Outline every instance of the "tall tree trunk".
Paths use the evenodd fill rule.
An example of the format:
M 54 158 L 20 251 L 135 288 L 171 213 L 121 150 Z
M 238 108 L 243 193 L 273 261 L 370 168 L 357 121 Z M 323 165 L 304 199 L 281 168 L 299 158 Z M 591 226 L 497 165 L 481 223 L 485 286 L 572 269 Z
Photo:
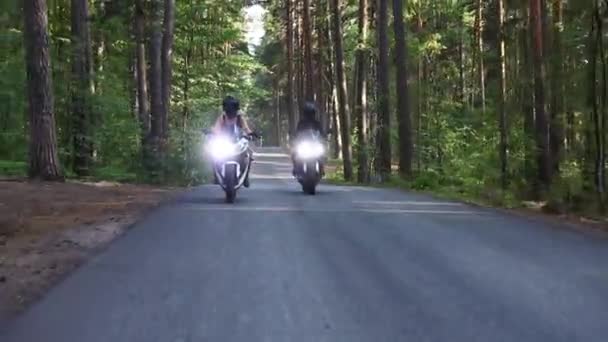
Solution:
M 417 170 L 421 171 L 422 167 L 421 142 L 422 133 L 421 135 L 422 120 L 423 106 L 425 102 L 424 95 L 425 97 L 424 86 L 424 79 L 423 75 L 425 67 L 424 64 L 424 56 L 419 56 L 417 64 L 417 92 L 416 96 L 417 100 L 416 127 L 416 147 Z M 419 9 L 416 20 L 416 33 L 420 35 L 423 33 L 423 27 L 422 14 Z
M 370 181 L 369 162 L 369 143 L 368 132 L 369 128 L 368 117 L 367 87 L 369 62 L 368 47 L 369 16 L 368 14 L 368 0 L 359 0 L 358 23 L 359 45 L 356 57 L 356 88 L 354 112 L 357 126 L 357 132 L 358 148 L 357 152 L 358 162 L 358 169 L 357 180 L 361 183 L 366 183 Z
M 143 139 L 150 133 L 150 119 L 147 78 L 147 67 L 145 45 L 145 14 L 143 4 L 143 0 L 137 0 L 135 7 L 135 28 L 136 50 L 136 65 L 137 87 L 138 115 Z
M 331 112 L 330 116 L 330 120 L 332 139 L 333 152 L 332 155 L 334 159 L 342 159 L 342 149 L 341 142 L 342 142 L 340 130 L 340 119 L 338 113 L 337 99 L 338 95 L 335 67 L 335 58 L 334 47 L 332 44 L 328 44 L 328 56 L 327 73 L 329 82 L 328 103 L 328 108 Z M 333 33 L 329 28 L 327 31 L 327 42 L 333 42 Z M 328 17 L 328 27 L 331 26 L 332 20 Z
M 459 59 L 458 63 L 459 67 L 459 83 L 458 100 L 464 109 L 467 103 L 466 88 L 466 73 L 465 66 L 466 68 L 465 44 L 464 40 L 465 28 L 461 27 L 459 30 L 458 53 Z M 458 24 L 463 25 L 464 24 Z
M 507 98 L 506 89 L 507 86 L 506 81 L 506 53 L 505 32 L 504 28 L 505 22 L 505 5 L 504 0 L 498 0 L 498 8 L 499 28 L 498 32 L 499 52 L 499 68 L 500 72 L 499 91 L 499 117 L 498 121 L 500 134 L 499 153 L 501 168 L 501 182 L 503 190 L 506 190 L 508 185 L 507 174 L 507 150 L 507 125 L 506 102 Z
M 274 87 L 275 91 L 275 103 L 274 107 L 275 111 L 274 116 L 274 130 L 276 146 L 282 146 L 281 137 L 281 92 L 279 89 L 278 85 Z
M 324 52 L 327 45 L 326 34 L 327 27 L 325 18 L 326 12 L 326 6 L 324 1 L 318 1 L 316 7 L 316 13 L 315 17 L 316 21 L 317 44 L 316 63 L 316 73 L 317 79 L 316 92 L 316 101 L 319 107 L 320 118 L 319 118 L 324 131 L 327 132 L 329 118 L 328 117 L 328 112 L 326 98 L 326 93 L 328 88 L 325 79 L 326 61 Z
M 484 55 L 485 56 L 484 52 L 483 27 L 484 29 L 483 6 L 483 0 L 477 0 L 476 23 L 477 49 L 478 59 L 477 63 L 478 67 L 478 72 L 480 92 L 481 98 L 482 110 L 485 114 L 486 110 L 486 88 Z
M 335 49 L 335 66 L 338 95 L 338 112 L 340 117 L 343 161 L 344 169 L 344 177 L 347 182 L 353 179 L 352 161 L 351 130 L 350 115 L 348 105 L 347 90 L 347 86 L 344 69 L 344 53 L 343 46 L 342 25 L 340 9 L 340 0 L 331 0 L 332 21 L 334 34 L 333 35 Z
M 543 39 L 542 11 L 541 0 L 530 0 L 530 7 L 532 27 L 533 65 L 534 67 L 534 85 L 535 101 L 536 123 L 536 133 L 538 173 L 538 180 L 541 186 L 541 191 L 547 193 L 550 187 L 551 179 L 550 145 L 549 140 L 549 124 L 546 112 L 545 85 L 545 71 Z
M 402 176 L 409 177 L 412 175 L 413 145 L 411 126 L 411 118 L 409 98 L 408 80 L 409 76 L 407 68 L 407 49 L 403 16 L 403 0 L 393 0 L 394 31 L 395 37 L 395 57 L 397 96 L 397 111 L 399 142 L 399 171 Z
M 23 0 L 24 20 L 24 38 L 27 81 L 29 125 L 30 131 L 29 154 L 29 177 L 50 181 L 63 179 L 57 153 L 56 130 L 54 112 L 49 44 L 47 6 L 45 0 Z
M 89 13 L 87 0 L 71 0 L 72 69 L 71 106 L 71 111 L 73 126 L 73 142 L 74 152 L 73 169 L 77 176 L 87 176 L 90 170 L 92 154 L 91 121 L 91 111 L 92 107 L 90 102 L 92 94 L 91 63 L 91 46 L 89 26 Z
M 295 44 L 297 48 L 294 53 L 295 54 L 297 71 L 296 69 L 297 102 L 296 118 L 300 116 L 299 115 L 300 111 L 304 104 L 305 99 L 305 95 L 304 54 L 304 45 L 303 32 L 302 17 L 301 13 L 302 9 L 301 2 L 296 0 L 295 15 L 295 21 L 296 25 L 295 36 Z
M 563 0 L 552 0 L 553 4 L 553 47 L 552 70 L 551 93 L 551 124 L 550 128 L 551 156 L 553 171 L 558 173 L 559 169 L 560 155 L 563 148 L 564 122 L 565 108 L 563 82 L 563 53 L 562 40 L 563 18 Z
M 534 107 L 534 94 L 533 79 L 534 71 L 532 57 L 532 23 L 529 5 L 525 10 L 526 23 L 521 33 L 522 57 L 522 75 L 524 75 L 522 79 L 522 97 L 521 108 L 524 115 L 524 123 L 523 130 L 525 139 L 524 174 L 527 182 L 534 185 L 533 192 L 538 192 L 535 185 L 538 185 L 536 174 L 536 164 L 534 160 L 536 154 L 535 131 L 536 121 Z M 534 195 L 532 192 L 528 195 Z
M 286 33 L 285 35 L 287 51 L 287 84 L 286 91 L 287 107 L 288 119 L 289 135 L 291 138 L 295 134 L 296 126 L 296 121 L 294 109 L 294 63 L 293 65 L 294 56 L 293 12 L 292 0 L 285 0 L 286 8 Z
M 163 112 L 164 108 L 162 96 L 163 92 L 162 81 L 162 7 L 162 0 L 153 0 L 151 3 L 149 56 L 150 58 L 149 81 L 149 87 L 151 102 L 151 127 L 149 136 L 147 141 L 149 157 L 154 158 L 150 161 L 155 164 L 149 166 L 159 172 L 160 152 L 160 145 L 163 133 Z
M 162 78 L 161 82 L 162 86 L 162 102 L 163 106 L 162 113 L 162 136 L 163 140 L 167 139 L 169 126 L 168 118 L 171 102 L 172 67 L 172 57 L 174 36 L 175 18 L 175 0 L 164 0 L 163 39 L 162 37 L 161 58 Z
M 594 6 L 593 13 L 591 17 L 591 30 L 589 36 L 589 80 L 588 101 L 592 111 L 592 117 L 594 129 L 595 157 L 595 182 L 598 199 L 598 206 L 601 212 L 605 212 L 605 188 L 606 148 L 605 143 L 606 109 L 607 105 L 606 100 L 606 63 L 603 50 L 603 19 L 600 13 L 600 9 L 599 0 L 594 0 Z M 598 59 L 603 67 L 600 75 L 600 82 L 598 82 Z M 601 88 L 601 93 L 598 94 L 597 88 Z
M 314 101 L 315 93 L 312 48 L 312 30 L 311 23 L 310 0 L 303 0 L 303 25 L 302 29 L 303 33 L 304 55 L 305 77 L 305 99 L 308 101 Z
M 376 171 L 382 181 L 388 180 L 391 172 L 391 146 L 390 127 L 391 123 L 389 77 L 388 79 L 389 67 L 388 24 L 388 0 L 378 0 L 378 5 L 376 17 L 376 25 L 378 50 L 377 71 L 377 100 L 378 110 L 377 144 L 379 148 L 379 154 L 376 158 Z

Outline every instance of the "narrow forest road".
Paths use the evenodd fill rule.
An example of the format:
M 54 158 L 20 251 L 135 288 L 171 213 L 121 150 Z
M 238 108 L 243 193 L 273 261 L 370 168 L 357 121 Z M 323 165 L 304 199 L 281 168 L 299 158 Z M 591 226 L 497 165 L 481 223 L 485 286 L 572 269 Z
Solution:
M 15 321 L 1 327 L 1 342 L 65 342 L 290 341 L 467 341 L 552 341 L 608 341 L 608 241 L 487 210 L 390 190 L 352 187 L 321 186 L 317 196 L 304 196 L 291 178 L 288 158 L 266 148 L 257 161 L 251 189 L 239 192 L 236 205 L 224 205 L 221 191 L 215 186 L 203 186 L 186 194 L 176 202 L 158 210 L 51 291 L 48 296 Z

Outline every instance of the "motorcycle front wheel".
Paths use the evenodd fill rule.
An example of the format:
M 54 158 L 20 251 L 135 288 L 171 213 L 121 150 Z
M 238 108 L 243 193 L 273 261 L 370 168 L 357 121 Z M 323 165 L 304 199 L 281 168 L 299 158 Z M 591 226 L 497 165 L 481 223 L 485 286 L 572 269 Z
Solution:
M 236 165 L 230 164 L 225 166 L 225 177 L 224 181 L 225 183 L 225 187 L 226 203 L 234 203 L 236 196 L 237 172 Z

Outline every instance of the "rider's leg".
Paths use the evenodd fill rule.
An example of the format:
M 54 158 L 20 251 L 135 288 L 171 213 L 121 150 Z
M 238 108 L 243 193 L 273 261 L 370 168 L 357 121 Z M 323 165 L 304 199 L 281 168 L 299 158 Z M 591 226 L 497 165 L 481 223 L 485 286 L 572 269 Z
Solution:
M 246 170 L 244 169 L 247 168 L 247 170 L 243 184 L 244 187 L 249 188 L 250 184 L 249 179 L 249 174 L 251 167 L 252 158 L 252 154 L 250 151 L 248 154 L 244 156 L 242 160 L 241 165 L 242 170 Z M 246 164 L 248 163 L 249 165 Z
M 219 180 L 218 180 L 216 172 L 216 168 L 215 165 L 212 165 L 213 180 L 213 184 L 219 184 Z

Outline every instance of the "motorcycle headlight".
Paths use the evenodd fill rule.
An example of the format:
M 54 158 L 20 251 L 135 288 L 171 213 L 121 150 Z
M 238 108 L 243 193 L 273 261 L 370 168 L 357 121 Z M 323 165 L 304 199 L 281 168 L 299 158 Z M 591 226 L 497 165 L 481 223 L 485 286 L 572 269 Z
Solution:
M 305 141 L 298 144 L 296 148 L 296 152 L 299 157 L 303 159 L 308 159 L 317 158 L 323 155 L 324 151 L 324 148 L 322 144 L 318 142 Z
M 234 154 L 235 147 L 231 140 L 227 137 L 223 136 L 219 136 L 212 138 L 209 142 L 207 146 L 207 151 L 213 159 L 219 160 L 224 159 Z

